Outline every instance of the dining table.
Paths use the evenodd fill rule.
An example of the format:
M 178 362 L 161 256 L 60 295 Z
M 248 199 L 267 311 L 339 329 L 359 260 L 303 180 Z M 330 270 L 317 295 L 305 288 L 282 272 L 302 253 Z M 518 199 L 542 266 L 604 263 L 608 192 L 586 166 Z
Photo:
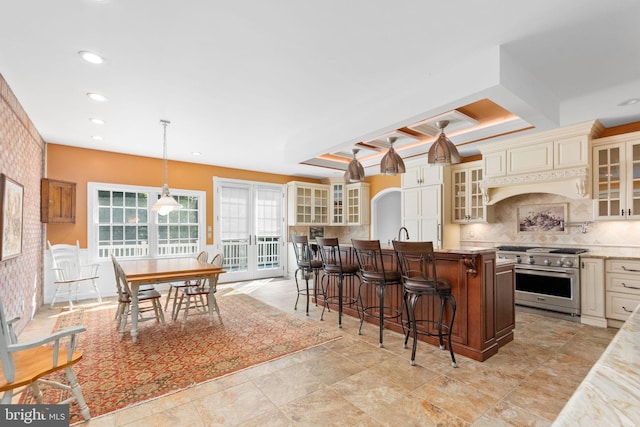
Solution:
M 139 310 L 138 293 L 141 286 L 198 279 L 203 279 L 216 280 L 216 276 L 224 272 L 223 268 L 189 257 L 182 257 L 180 258 L 159 258 L 149 259 L 127 260 L 119 262 L 125 274 L 126 278 L 131 290 L 131 336 L 134 343 L 137 341 L 138 331 L 138 320 Z

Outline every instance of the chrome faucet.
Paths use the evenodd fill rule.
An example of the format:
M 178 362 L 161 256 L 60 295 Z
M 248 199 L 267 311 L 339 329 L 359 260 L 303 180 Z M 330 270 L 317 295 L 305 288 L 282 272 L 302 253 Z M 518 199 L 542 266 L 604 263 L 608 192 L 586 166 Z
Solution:
M 408 231 L 406 227 L 402 226 L 399 230 L 397 239 L 398 241 L 402 241 L 401 234 L 402 236 L 402 232 L 404 229 L 406 240 L 410 240 Z

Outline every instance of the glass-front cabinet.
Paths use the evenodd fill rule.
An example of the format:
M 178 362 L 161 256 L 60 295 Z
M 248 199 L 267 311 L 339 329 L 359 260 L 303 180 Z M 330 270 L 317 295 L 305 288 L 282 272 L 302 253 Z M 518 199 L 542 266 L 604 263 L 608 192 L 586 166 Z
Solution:
M 370 191 L 369 184 L 365 183 L 354 183 L 345 186 L 346 204 L 346 225 L 367 225 L 370 223 L 369 218 L 369 201 Z
M 341 178 L 336 182 L 332 181 L 330 184 L 330 225 L 344 225 L 346 221 L 345 210 L 345 184 Z
M 482 161 L 478 161 L 451 166 L 452 180 L 452 221 L 461 223 L 478 222 L 487 222 L 486 210 L 481 189 L 481 184 L 483 177 Z
M 604 138 L 594 141 L 593 148 L 593 157 L 594 215 L 595 219 L 640 219 L 640 132 Z
M 289 225 L 325 225 L 329 223 L 329 188 L 325 185 L 319 185 L 300 182 L 290 182 L 288 185 L 288 221 Z

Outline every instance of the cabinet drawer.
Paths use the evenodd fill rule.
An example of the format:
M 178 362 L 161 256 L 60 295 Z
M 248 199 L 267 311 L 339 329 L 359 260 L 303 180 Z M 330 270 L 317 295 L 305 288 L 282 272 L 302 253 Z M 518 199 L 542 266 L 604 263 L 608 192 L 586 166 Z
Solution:
M 606 292 L 606 317 L 612 319 L 626 321 L 628 317 L 640 302 L 640 295 L 634 295 L 615 292 Z
M 611 260 L 607 260 L 606 268 L 607 272 L 632 273 L 637 274 L 640 280 L 640 260 L 609 259 Z
M 607 291 L 611 291 L 632 294 L 640 296 L 640 276 L 628 274 L 612 273 L 607 274 L 606 287 Z

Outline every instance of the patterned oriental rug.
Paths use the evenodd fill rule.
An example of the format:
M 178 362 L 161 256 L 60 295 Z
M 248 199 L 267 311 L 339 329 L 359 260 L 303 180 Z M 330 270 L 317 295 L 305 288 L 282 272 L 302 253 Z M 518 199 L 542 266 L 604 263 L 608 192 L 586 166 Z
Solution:
M 78 350 L 83 351 L 83 359 L 74 367 L 93 419 L 97 416 L 181 390 L 202 382 L 339 338 L 339 332 L 327 329 L 290 315 L 241 293 L 219 291 L 217 297 L 222 317 L 222 324 L 216 314 L 213 326 L 209 326 L 207 316 L 188 317 L 186 329 L 181 330 L 180 322 L 168 320 L 165 327 L 150 321 L 139 324 L 138 342 L 133 344 L 127 330 L 122 341 L 118 341 L 118 334 L 115 328 L 115 303 L 61 314 L 53 331 L 81 323 L 88 330 L 79 336 Z M 45 403 L 60 401 L 62 391 L 43 388 Z M 70 408 L 70 424 L 83 421 L 75 402 Z M 35 403 L 29 390 L 24 392 L 20 403 Z

